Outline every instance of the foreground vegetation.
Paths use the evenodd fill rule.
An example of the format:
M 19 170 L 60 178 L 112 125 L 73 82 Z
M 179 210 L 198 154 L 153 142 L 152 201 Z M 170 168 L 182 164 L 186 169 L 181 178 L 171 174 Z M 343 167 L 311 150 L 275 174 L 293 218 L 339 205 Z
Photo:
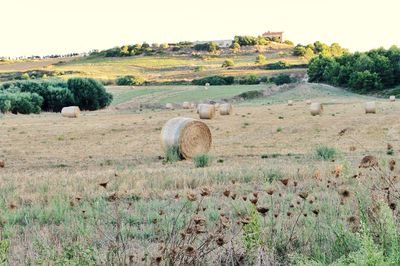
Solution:
M 78 119 L 65 119 L 48 113 L 37 116 L 7 116 L 2 117 L 0 159 L 5 163 L 0 172 L 2 182 L 0 202 L 0 259 L 11 264 L 66 264 L 70 265 L 121 264 L 141 265 L 156 264 L 192 264 L 335 265 L 395 265 L 399 264 L 398 181 L 399 169 L 396 160 L 399 143 L 395 135 L 400 107 L 395 103 L 379 102 L 377 115 L 365 115 L 359 96 L 337 89 L 308 85 L 312 87 L 295 88 L 270 97 L 258 98 L 235 108 L 231 116 L 221 116 L 206 122 L 212 132 L 214 145 L 210 154 L 196 157 L 193 161 L 170 160 L 161 152 L 159 137 L 161 128 L 169 118 L 179 116 L 197 117 L 194 110 L 118 112 L 110 110 L 85 114 Z M 322 117 L 311 117 L 303 97 L 327 103 Z M 150 98 L 160 100 L 179 92 L 176 87 L 168 96 L 157 90 Z M 295 101 L 294 106 L 272 103 L 288 101 L 289 97 Z M 138 94 L 133 101 L 145 100 Z M 244 90 L 246 86 L 231 87 Z

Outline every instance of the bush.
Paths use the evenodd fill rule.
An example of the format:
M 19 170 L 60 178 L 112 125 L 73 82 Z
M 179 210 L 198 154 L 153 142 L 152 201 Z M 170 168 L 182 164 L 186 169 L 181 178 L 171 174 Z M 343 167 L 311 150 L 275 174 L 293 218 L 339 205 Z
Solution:
M 233 84 L 235 80 L 234 77 L 230 76 L 224 77 L 226 76 L 210 76 L 208 77 L 204 77 L 206 78 L 192 80 L 192 84 L 196 85 L 203 86 L 207 83 L 208 83 L 211 85 L 231 85 Z
M 260 84 L 261 80 L 256 77 L 258 76 L 252 75 L 248 76 L 247 76 L 241 79 L 239 79 L 239 84 L 243 84 L 250 85 Z
M 324 146 L 320 146 L 318 147 L 317 147 L 315 152 L 318 159 L 326 160 L 330 160 L 334 159 L 337 155 L 338 152 L 337 151 L 335 148 L 332 148 Z
M 3 112 L 11 112 L 15 114 L 21 114 L 40 113 L 42 104 L 44 99 L 36 93 L 22 92 L 4 93 L 0 93 L 0 110 Z
M 265 56 L 261 54 L 259 54 L 256 58 L 256 59 L 255 63 L 258 64 L 266 64 L 267 61 Z
M 97 110 L 103 108 L 107 106 L 111 103 L 112 99 L 112 95 L 109 93 L 107 93 L 103 85 L 99 82 L 91 78 L 72 78 L 67 81 L 68 89 L 72 92 L 74 96 L 75 104 L 79 106 L 81 110 Z
M 74 96 L 70 90 L 66 88 L 54 87 L 49 87 L 47 97 L 43 100 L 47 103 L 47 108 L 45 109 L 44 110 L 42 105 L 42 110 L 55 112 L 59 112 L 61 111 L 63 107 L 74 105 Z
M 117 85 L 122 86 L 139 86 L 144 84 L 145 83 L 145 79 L 143 77 L 139 76 L 135 76 L 127 75 L 129 76 L 125 76 L 117 78 L 116 83 Z
M 217 43 L 213 42 L 206 42 L 208 43 L 203 43 L 194 45 L 194 50 L 199 51 L 203 51 L 214 52 L 220 49 L 220 48 Z
M 234 66 L 234 61 L 231 59 L 227 59 L 223 62 L 222 67 L 229 67 Z
M 164 162 L 175 162 L 180 160 L 181 158 L 180 154 L 179 149 L 178 147 L 170 147 L 165 151 L 165 155 Z
M 294 82 L 293 81 L 289 75 L 285 74 L 280 74 L 277 76 L 269 78 L 271 79 L 269 80 L 279 86 L 279 85 L 286 84 Z
M 200 154 L 193 157 L 193 161 L 196 167 L 198 168 L 202 168 L 210 165 L 211 161 L 211 157 L 209 155 L 205 154 Z
M 259 91 L 250 91 L 244 92 L 238 95 L 238 97 L 242 98 L 246 100 L 248 100 L 258 98 L 263 96 L 263 91 L 261 90 Z
M 281 61 L 277 61 L 279 62 L 267 64 L 266 67 L 267 70 L 275 70 L 286 69 L 290 67 L 288 63 Z

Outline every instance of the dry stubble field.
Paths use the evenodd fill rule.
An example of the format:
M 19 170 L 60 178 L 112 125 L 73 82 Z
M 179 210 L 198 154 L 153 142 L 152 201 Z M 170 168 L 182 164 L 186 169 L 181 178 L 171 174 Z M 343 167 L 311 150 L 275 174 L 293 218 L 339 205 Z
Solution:
M 357 219 L 358 202 L 351 197 L 343 204 L 339 190 L 345 188 L 354 197 L 359 192 L 369 201 L 369 191 L 374 182 L 369 170 L 364 177 L 351 178 L 359 172 L 358 166 L 364 155 L 375 155 L 378 159 L 383 173 L 390 175 L 386 169 L 387 161 L 394 156 L 386 155 L 388 142 L 393 146 L 396 159 L 400 144 L 400 102 L 391 103 L 385 100 L 378 101 L 378 114 L 365 115 L 363 108 L 363 101 L 355 97 L 324 97 L 316 100 L 326 103 L 323 116 L 312 117 L 304 101 L 296 101 L 293 107 L 285 104 L 235 106 L 232 116 L 218 116 L 213 120 L 204 120 L 211 129 L 213 142 L 210 154 L 213 158 L 212 164 L 205 168 L 196 168 L 191 160 L 164 164 L 159 140 L 161 128 L 168 119 L 178 116 L 198 118 L 195 110 L 119 112 L 112 109 L 94 112 L 86 112 L 78 119 L 63 118 L 58 114 L 44 113 L 40 115 L 5 115 L 0 121 L 0 159 L 5 160 L 5 167 L 0 169 L 1 190 L 0 211 L 2 237 L 10 241 L 9 264 L 63 263 L 67 258 L 77 265 L 130 261 L 131 265 L 165 261 L 170 253 L 157 247 L 173 227 L 175 217 L 179 217 L 179 226 L 184 226 L 184 220 L 191 219 L 195 205 L 185 199 L 188 192 L 198 193 L 199 188 L 206 186 L 211 189 L 211 195 L 201 203 L 208 208 L 203 212 L 208 226 L 217 221 L 221 212 L 232 221 L 254 216 L 250 198 L 258 198 L 258 206 L 268 206 L 270 219 L 277 214 L 276 221 L 260 219 L 260 241 L 234 233 L 244 228 L 237 228 L 224 235 L 223 249 L 217 245 L 213 251 L 190 262 L 211 261 L 225 263 L 295 264 L 289 255 L 300 253 L 328 264 L 360 246 L 350 240 L 341 251 L 333 246 L 338 233 L 332 228 L 347 228 L 343 234 L 351 240 L 348 218 L 352 215 Z M 334 161 L 315 158 L 315 148 L 320 145 L 334 148 L 339 152 Z M 315 200 L 306 206 L 299 203 L 298 193 L 306 191 Z M 194 254 L 188 254 L 186 242 L 180 249 L 185 257 L 180 260 L 188 264 Z M 289 178 L 289 185 L 283 185 L 281 179 Z M 265 192 L 272 188 L 275 193 L 271 196 Z M 186 213 L 177 215 L 182 205 Z M 225 197 L 223 191 L 230 191 L 230 197 Z M 322 231 L 315 236 L 315 226 Z M 99 186 L 103 182 L 108 182 L 106 188 Z M 281 236 L 270 240 L 270 234 Z M 252 192 L 258 192 L 261 196 L 252 196 Z M 197 246 L 197 239 L 189 245 Z M 270 227 L 271 221 L 278 228 Z M 272 198 L 280 202 L 274 204 Z

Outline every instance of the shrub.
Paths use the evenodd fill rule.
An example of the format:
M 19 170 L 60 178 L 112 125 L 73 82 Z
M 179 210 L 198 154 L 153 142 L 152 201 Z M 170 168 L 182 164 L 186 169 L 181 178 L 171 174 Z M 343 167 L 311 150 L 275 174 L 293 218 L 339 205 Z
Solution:
M 0 93 L 0 108 L 2 112 L 6 112 L 10 111 L 15 114 L 19 113 L 21 114 L 40 113 L 43 101 L 42 97 L 35 93 L 23 92 L 17 92 L 11 93 L 5 92 L 7 93 Z
M 112 95 L 109 93 L 107 93 L 103 85 L 99 82 L 91 78 L 72 78 L 67 81 L 68 89 L 72 92 L 74 96 L 75 104 L 79 106 L 81 110 L 95 110 L 103 108 L 107 106 L 111 103 L 112 99 Z
M 229 67 L 234 66 L 234 61 L 231 59 L 227 59 L 223 62 L 222 67 Z
M 74 96 L 70 90 L 66 88 L 54 87 L 49 87 L 47 97 L 43 100 L 45 101 L 47 106 L 46 109 L 41 109 L 47 111 L 60 112 L 63 107 L 74 105 Z
M 316 152 L 316 157 L 319 159 L 326 160 L 330 160 L 334 159 L 337 155 L 338 154 L 337 149 L 324 146 L 318 146 L 316 149 L 315 154 Z
M 145 79 L 143 77 L 139 76 L 136 76 L 128 75 L 126 76 L 125 76 L 117 78 L 116 83 L 117 85 L 122 86 L 139 86 L 144 84 L 145 83 Z
M 214 52 L 220 49 L 220 48 L 217 43 L 213 42 L 206 42 L 208 43 L 203 43 L 194 45 L 194 50 L 199 51 L 203 51 Z
M 259 54 L 256 58 L 256 59 L 255 63 L 258 64 L 266 64 L 267 61 L 265 56 L 261 54 Z
M 267 64 L 266 67 L 267 70 L 275 70 L 286 69 L 290 67 L 288 63 L 281 61 L 277 61 L 279 62 Z
M 179 149 L 178 147 L 170 147 L 165 151 L 165 155 L 164 162 L 175 162 L 180 160 L 181 158 L 180 154 Z
M 263 96 L 263 91 L 259 90 L 261 91 L 250 91 L 244 92 L 238 95 L 238 97 L 240 97 L 247 100 L 252 99 L 258 98 Z
M 235 82 L 234 77 L 230 76 L 210 76 L 204 78 L 192 80 L 192 84 L 196 85 L 200 85 L 204 86 L 207 82 L 208 83 L 211 85 L 231 85 Z
M 193 157 L 193 161 L 196 167 L 198 168 L 202 168 L 210 165 L 211 161 L 211 157 L 207 154 L 200 154 Z
M 293 81 L 289 75 L 285 74 L 280 74 L 274 77 L 271 77 L 270 80 L 272 82 L 279 86 L 279 85 L 291 83 Z
M 241 79 L 239 79 L 239 84 L 243 84 L 250 85 L 260 84 L 260 82 L 261 80 L 256 77 L 258 76 L 252 75 L 248 76 L 247 76 Z

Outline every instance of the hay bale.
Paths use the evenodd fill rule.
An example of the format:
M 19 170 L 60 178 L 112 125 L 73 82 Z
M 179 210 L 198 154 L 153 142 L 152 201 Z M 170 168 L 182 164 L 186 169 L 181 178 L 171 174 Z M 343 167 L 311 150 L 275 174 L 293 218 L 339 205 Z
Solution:
M 394 95 L 391 95 L 389 98 L 390 102 L 395 102 L 396 98 Z
M 80 113 L 80 110 L 78 106 L 68 106 L 70 107 L 66 107 L 62 108 L 61 113 L 63 117 L 74 118 L 75 118 L 79 117 Z
M 376 111 L 376 103 L 373 101 L 369 102 L 366 102 L 365 105 L 365 112 L 366 114 L 370 113 L 374 113 L 375 115 Z
M 216 113 L 215 107 L 214 105 L 208 104 L 200 104 L 198 108 L 198 112 L 200 119 L 213 119 L 215 116 L 215 111 Z
M 233 109 L 231 104 L 229 103 L 223 103 L 225 104 L 221 104 L 219 109 L 220 113 L 220 115 L 230 115 L 232 111 L 232 109 Z
M 217 110 L 220 106 L 220 103 L 215 103 L 214 105 Z
M 190 103 L 190 108 L 193 109 L 197 108 L 196 107 L 196 104 L 193 102 Z
M 203 154 L 208 152 L 211 148 L 212 138 L 210 130 L 206 124 L 198 120 L 190 118 L 180 117 L 175 117 L 177 118 L 170 119 L 164 126 L 161 132 L 161 142 L 164 152 L 171 148 L 177 148 L 181 156 L 186 159 L 189 159 L 198 154 Z
M 309 99 L 310 100 L 306 100 L 306 103 L 307 105 L 311 105 L 312 101 Z
M 321 103 L 313 102 L 315 103 L 311 103 L 310 108 L 310 112 L 312 116 L 321 115 L 323 111 L 323 107 Z
M 190 109 L 190 103 L 188 102 L 183 102 L 182 104 L 182 108 L 185 109 Z
M 293 101 L 292 100 L 288 100 L 288 106 L 293 106 Z
M 174 108 L 173 104 L 171 103 L 167 103 L 165 107 L 167 108 L 165 109 L 173 110 Z

